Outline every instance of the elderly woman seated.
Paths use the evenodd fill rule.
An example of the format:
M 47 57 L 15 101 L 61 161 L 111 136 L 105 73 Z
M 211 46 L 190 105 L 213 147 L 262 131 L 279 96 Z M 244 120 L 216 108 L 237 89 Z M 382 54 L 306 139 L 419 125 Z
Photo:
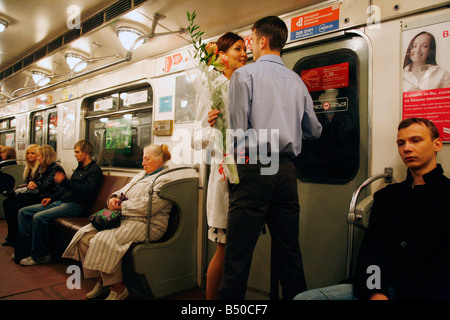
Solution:
M 98 297 L 111 288 L 110 294 L 105 300 L 123 300 L 130 294 L 122 281 L 122 258 L 132 243 L 144 241 L 146 236 L 147 228 L 147 211 L 149 203 L 149 188 L 157 173 L 165 168 L 164 164 L 172 157 L 166 145 L 150 145 L 144 148 L 143 163 L 144 171 L 136 175 L 129 183 L 109 197 L 107 205 L 109 210 L 122 210 L 122 216 L 121 225 L 117 228 L 100 231 L 90 224 L 85 226 L 78 231 L 63 254 L 63 257 L 82 261 L 84 278 L 97 278 L 97 282 L 93 290 L 85 296 L 89 299 Z M 152 203 L 152 209 L 150 221 L 150 240 L 155 241 L 161 238 L 167 230 L 169 216 L 172 206 L 171 202 L 153 194 Z M 168 181 L 162 177 L 155 183 L 155 190 Z M 119 199 L 122 194 L 126 197 L 122 203 Z

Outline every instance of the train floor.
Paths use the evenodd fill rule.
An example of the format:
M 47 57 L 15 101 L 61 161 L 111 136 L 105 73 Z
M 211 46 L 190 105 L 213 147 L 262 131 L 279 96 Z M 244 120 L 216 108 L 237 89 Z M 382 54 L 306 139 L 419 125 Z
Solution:
M 0 246 L 0 300 L 86 300 L 85 296 L 93 287 L 95 283 L 95 279 L 81 279 L 80 284 L 80 288 L 69 289 L 67 284 L 68 280 L 72 273 L 67 273 L 67 268 L 75 262 L 61 259 L 44 264 L 26 267 L 19 264 L 15 264 L 11 257 L 14 251 L 13 247 L 7 246 Z M 164 298 L 164 300 L 205 300 L 205 295 L 203 291 L 192 290 Z M 0 220 L 0 242 L 3 242 L 7 234 L 7 227 L 6 220 Z M 133 300 L 139 300 L 141 298 L 131 293 L 128 299 Z M 105 299 L 106 295 L 99 298 Z

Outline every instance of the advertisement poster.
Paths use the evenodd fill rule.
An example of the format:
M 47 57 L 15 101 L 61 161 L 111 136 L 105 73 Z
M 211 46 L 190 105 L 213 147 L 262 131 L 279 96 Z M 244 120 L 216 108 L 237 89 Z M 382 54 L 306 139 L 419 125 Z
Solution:
M 17 140 L 17 144 L 18 150 L 25 150 L 26 148 L 26 143 L 27 123 L 27 116 L 24 114 L 20 115 L 16 115 L 17 124 L 17 134 L 18 132 Z
M 117 119 L 108 121 L 106 127 L 106 150 L 114 150 L 115 153 L 131 153 L 131 146 L 132 132 L 131 119 L 120 118 L 122 119 Z
M 63 149 L 72 149 L 75 143 L 76 121 L 76 102 L 69 102 L 60 105 L 60 111 L 62 114 L 62 132 L 63 130 L 62 139 L 62 145 Z
M 14 140 L 15 136 L 15 133 L 7 133 L 5 136 L 5 146 L 9 146 L 14 147 L 15 145 L 14 146 L 15 138 Z
M 348 110 L 348 97 L 338 97 L 334 96 L 338 93 L 337 89 L 349 87 L 349 65 L 348 61 L 343 63 L 335 64 L 301 71 L 301 77 L 305 84 L 309 92 L 322 91 L 326 92 L 320 96 L 318 100 L 313 100 L 314 108 L 316 113 L 346 111 Z
M 403 52 L 404 60 L 402 66 L 402 102 L 403 106 L 402 118 L 417 117 L 425 118 L 432 121 L 440 131 L 442 141 L 446 142 L 450 142 L 450 59 L 448 59 L 448 53 L 450 49 L 450 22 L 447 21 L 439 23 L 433 24 L 406 30 L 403 31 Z

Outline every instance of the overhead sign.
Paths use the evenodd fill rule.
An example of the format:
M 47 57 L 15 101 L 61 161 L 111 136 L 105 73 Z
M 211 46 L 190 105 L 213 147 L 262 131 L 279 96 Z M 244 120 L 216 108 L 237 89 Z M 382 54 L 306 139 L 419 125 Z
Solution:
M 291 19 L 291 28 L 290 39 L 291 41 L 300 39 L 328 32 L 339 29 L 339 19 L 340 5 L 338 4 L 325 8 L 321 9 L 298 16 Z
M 179 52 L 169 56 L 164 57 L 164 73 L 168 73 L 182 70 L 185 66 L 185 62 L 189 61 L 188 53 L 184 51 L 183 52 Z

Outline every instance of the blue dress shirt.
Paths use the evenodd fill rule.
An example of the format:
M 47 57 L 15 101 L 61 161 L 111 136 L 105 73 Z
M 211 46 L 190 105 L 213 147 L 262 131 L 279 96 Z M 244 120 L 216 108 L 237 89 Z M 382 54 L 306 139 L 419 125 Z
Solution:
M 311 97 L 305 85 L 298 74 L 284 66 L 280 56 L 274 55 L 263 55 L 254 63 L 238 69 L 234 72 L 229 85 L 230 128 L 235 130 L 234 134 L 237 138 L 237 152 L 239 157 L 239 150 L 243 150 L 246 138 L 249 141 L 245 149 L 250 155 L 257 154 L 256 147 L 260 153 L 269 150 L 273 153 L 278 153 L 291 156 L 296 156 L 301 152 L 302 144 L 302 139 L 317 139 L 321 136 L 322 127 L 315 114 Z M 278 147 L 274 139 L 279 139 Z M 244 130 L 239 133 L 237 129 Z

